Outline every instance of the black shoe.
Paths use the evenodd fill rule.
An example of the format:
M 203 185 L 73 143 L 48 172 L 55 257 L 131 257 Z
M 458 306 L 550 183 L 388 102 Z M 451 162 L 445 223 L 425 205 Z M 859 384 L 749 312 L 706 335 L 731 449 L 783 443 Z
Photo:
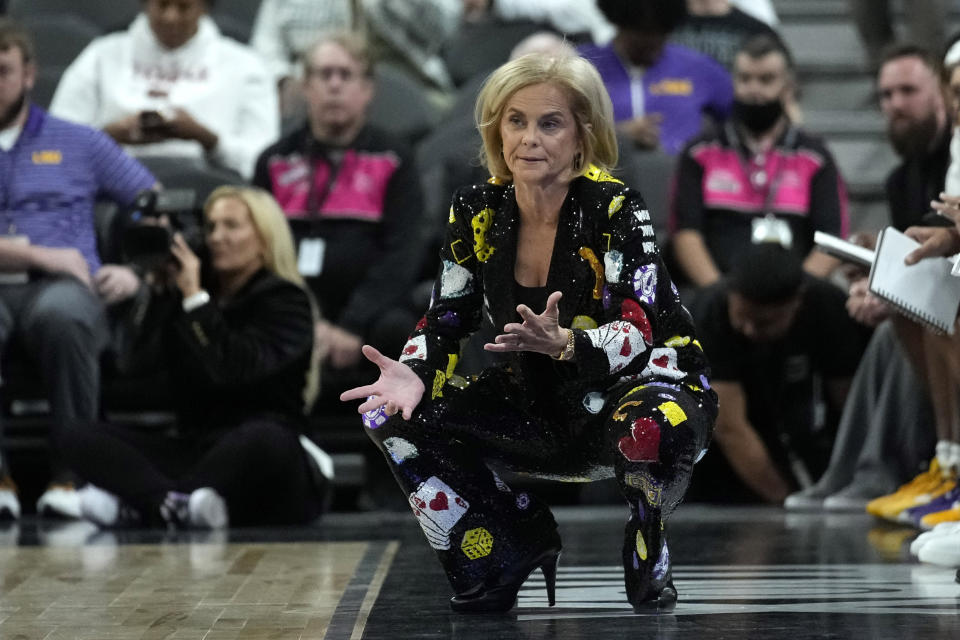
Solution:
M 675 609 L 678 597 L 677 592 L 672 582 L 673 581 L 669 581 L 656 596 L 638 603 L 633 603 L 634 612 L 639 614 L 648 613 L 670 613 Z
M 538 553 L 527 561 L 504 571 L 493 585 L 479 585 L 468 591 L 457 595 L 451 598 L 450 605 L 453 611 L 464 613 L 507 612 L 515 606 L 519 589 L 529 576 L 539 567 L 543 573 L 547 591 L 549 606 L 555 606 L 555 588 L 557 567 L 561 550 L 559 545 Z

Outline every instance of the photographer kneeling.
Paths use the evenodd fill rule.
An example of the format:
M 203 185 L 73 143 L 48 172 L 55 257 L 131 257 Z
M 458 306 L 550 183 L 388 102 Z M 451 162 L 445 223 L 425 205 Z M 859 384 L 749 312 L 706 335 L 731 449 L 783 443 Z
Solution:
M 179 527 L 217 528 L 230 525 L 309 523 L 321 513 L 330 474 L 329 458 L 300 435 L 317 389 L 317 366 L 314 354 L 314 308 L 298 273 L 289 228 L 278 206 L 265 191 L 242 187 L 221 187 L 212 193 L 204 206 L 204 242 L 209 258 L 202 261 L 179 232 L 172 235 L 169 257 L 153 267 L 130 316 L 129 369 L 142 369 L 145 363 L 166 369 L 177 418 L 176 435 L 145 433 L 108 424 L 72 429 L 59 435 L 72 467 L 92 484 L 80 491 L 83 516 L 104 527 L 169 524 Z

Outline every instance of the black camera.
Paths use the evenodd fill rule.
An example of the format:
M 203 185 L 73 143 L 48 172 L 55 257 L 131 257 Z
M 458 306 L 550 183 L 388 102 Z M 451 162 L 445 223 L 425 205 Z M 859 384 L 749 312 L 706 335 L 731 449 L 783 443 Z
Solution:
M 169 263 L 173 257 L 170 251 L 174 233 L 180 232 L 194 252 L 198 252 L 202 244 L 202 232 L 193 212 L 196 200 L 195 191 L 188 189 L 170 189 L 162 191 L 147 190 L 139 194 L 130 213 L 121 238 L 121 249 L 125 258 L 149 271 Z

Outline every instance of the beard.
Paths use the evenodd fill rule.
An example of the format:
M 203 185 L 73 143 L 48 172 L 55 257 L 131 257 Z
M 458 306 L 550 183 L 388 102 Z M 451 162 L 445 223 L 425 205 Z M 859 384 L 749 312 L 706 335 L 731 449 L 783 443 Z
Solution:
M 2 112 L 0 112 L 0 130 L 5 130 L 13 123 L 20 114 L 24 107 L 27 97 L 27 90 L 23 89 L 15 101 Z
M 903 158 L 912 158 L 924 155 L 930 150 L 939 132 L 939 128 L 936 114 L 931 112 L 927 117 L 919 121 L 893 120 L 887 124 L 887 134 L 891 144 L 898 155 Z

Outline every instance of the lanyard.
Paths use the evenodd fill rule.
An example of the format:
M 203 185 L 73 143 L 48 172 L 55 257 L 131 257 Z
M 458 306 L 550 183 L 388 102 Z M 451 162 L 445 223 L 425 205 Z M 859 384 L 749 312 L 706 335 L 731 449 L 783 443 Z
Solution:
M 321 209 L 330 195 L 342 168 L 344 155 L 336 159 L 328 150 L 312 139 L 308 142 L 307 155 L 310 169 L 308 176 L 309 185 L 307 207 L 312 226 L 316 229 L 319 222 Z M 318 160 L 323 160 L 329 167 L 328 175 L 322 190 L 318 194 L 315 176 L 318 166 Z

